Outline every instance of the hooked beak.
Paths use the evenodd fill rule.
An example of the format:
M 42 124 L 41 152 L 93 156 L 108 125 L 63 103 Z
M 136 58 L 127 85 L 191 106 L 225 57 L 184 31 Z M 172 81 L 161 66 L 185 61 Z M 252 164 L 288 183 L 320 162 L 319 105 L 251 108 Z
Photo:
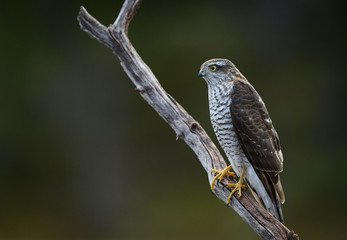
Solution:
M 205 77 L 205 73 L 202 69 L 199 71 L 198 78 L 202 78 L 204 75 Z

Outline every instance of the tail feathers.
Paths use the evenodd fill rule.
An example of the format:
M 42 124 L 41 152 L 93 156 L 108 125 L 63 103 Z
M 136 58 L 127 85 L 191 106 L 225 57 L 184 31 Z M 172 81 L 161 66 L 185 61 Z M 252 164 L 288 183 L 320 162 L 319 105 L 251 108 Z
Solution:
M 276 184 L 273 183 L 272 178 L 268 173 L 260 171 L 257 171 L 257 174 L 263 184 L 264 187 L 266 191 L 266 194 L 258 192 L 248 184 L 250 187 L 253 196 L 254 196 L 258 203 L 260 203 L 264 208 L 268 210 L 271 215 L 272 215 L 282 223 L 284 223 L 284 220 L 281 207 L 281 202 L 283 201 L 284 203 L 284 195 L 281 183 L 279 180 L 279 176 L 277 175 L 276 177 L 278 176 L 278 180 Z
M 279 216 L 279 218 L 277 218 L 283 225 L 284 223 L 284 219 L 282 211 L 281 204 L 278 198 L 278 195 L 276 194 L 277 195 L 276 210 Z
M 264 176 L 264 180 L 270 183 L 267 184 L 271 184 L 270 182 L 271 180 L 272 184 L 276 190 L 277 193 L 279 197 L 282 204 L 285 202 L 285 197 L 284 193 L 280 179 L 279 173 L 275 172 L 264 172 L 260 173 L 263 175 L 267 175 L 268 176 Z
M 279 175 L 278 177 L 278 182 L 275 184 L 274 185 L 275 188 L 280 200 L 282 204 L 285 202 L 285 197 L 281 182 L 279 178 Z

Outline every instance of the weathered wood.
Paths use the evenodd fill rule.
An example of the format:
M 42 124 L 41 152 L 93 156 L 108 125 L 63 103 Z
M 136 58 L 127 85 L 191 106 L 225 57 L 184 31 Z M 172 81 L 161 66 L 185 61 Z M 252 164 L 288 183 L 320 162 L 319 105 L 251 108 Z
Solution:
M 136 89 L 139 93 L 158 113 L 171 127 L 176 133 L 177 138 L 183 139 L 190 148 L 194 151 L 207 173 L 210 185 L 214 176 L 211 171 L 213 168 L 218 169 L 222 169 L 227 166 L 223 158 L 217 148 L 197 121 L 192 118 L 174 98 L 169 95 L 162 87 L 151 70 L 144 62 L 133 47 L 128 38 L 128 27 L 131 21 L 140 5 L 141 0 L 126 0 L 114 24 L 107 27 L 101 24 L 88 13 L 82 6 L 78 15 L 78 19 L 81 29 L 111 49 L 119 59 L 124 70 L 136 87 Z M 297 235 L 295 234 L 274 218 L 263 208 L 259 205 L 249 193 L 245 191 L 240 199 L 236 194 L 232 198 L 229 206 L 235 210 L 242 218 L 246 222 L 251 226 L 258 235 L 265 239 L 299 239 Z M 216 187 L 214 193 L 218 198 L 227 203 L 230 190 L 223 187 L 226 183 L 235 182 L 232 178 L 227 178 Z

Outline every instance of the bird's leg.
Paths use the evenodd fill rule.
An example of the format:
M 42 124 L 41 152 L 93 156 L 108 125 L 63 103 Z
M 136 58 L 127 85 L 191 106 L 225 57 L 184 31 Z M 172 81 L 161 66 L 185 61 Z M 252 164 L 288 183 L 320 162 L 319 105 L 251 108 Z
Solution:
M 217 174 L 213 180 L 211 185 L 211 189 L 213 192 L 215 187 L 216 181 L 221 181 L 225 175 L 228 175 L 234 177 L 237 175 L 234 173 L 229 171 L 232 169 L 232 166 L 230 165 L 224 169 L 220 171 L 215 169 L 212 169 L 212 173 L 217 173 Z
M 230 194 L 228 200 L 227 204 L 229 204 L 232 196 L 237 190 L 240 198 L 242 194 L 241 192 L 241 189 L 246 189 L 246 186 L 244 185 L 242 185 L 243 180 L 245 175 L 246 169 L 245 165 L 243 168 L 242 174 L 239 180 L 236 184 L 229 184 L 225 187 L 232 187 L 234 188 Z

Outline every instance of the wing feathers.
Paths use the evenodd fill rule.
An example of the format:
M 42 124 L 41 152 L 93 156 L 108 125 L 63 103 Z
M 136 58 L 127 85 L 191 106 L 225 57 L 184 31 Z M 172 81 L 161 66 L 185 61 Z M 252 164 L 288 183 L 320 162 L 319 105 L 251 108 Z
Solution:
M 233 91 L 231 97 L 232 101 L 231 108 L 231 115 L 234 127 L 241 144 L 241 146 L 247 158 L 251 163 L 269 195 L 276 208 L 273 212 L 278 218 L 279 220 L 283 222 L 283 217 L 279 201 L 283 203 L 285 200 L 284 192 L 280 181 L 279 174 L 283 169 L 283 159 L 279 139 L 277 133 L 274 128 L 271 120 L 265 105 L 256 91 L 248 82 L 234 80 Z M 254 188 L 252 193 L 254 193 Z
M 247 157 L 255 168 L 267 172 L 281 172 L 283 169 L 283 162 L 279 139 L 275 129 L 273 128 L 271 120 L 266 108 L 255 89 L 248 84 L 240 81 L 235 81 L 234 84 L 232 96 L 231 113 L 234 127 L 242 145 L 242 147 Z

